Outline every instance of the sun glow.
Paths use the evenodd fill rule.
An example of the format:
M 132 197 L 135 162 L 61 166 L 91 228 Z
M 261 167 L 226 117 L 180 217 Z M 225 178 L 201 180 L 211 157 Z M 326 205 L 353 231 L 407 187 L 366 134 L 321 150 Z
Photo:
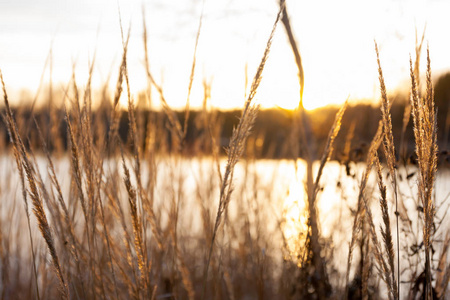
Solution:
M 331 104 L 341 105 L 349 95 L 354 99 L 377 98 L 373 88 L 378 85 L 373 40 L 378 40 L 388 90 L 392 89 L 408 76 L 408 55 L 414 51 L 415 37 L 414 27 L 420 32 L 427 22 L 426 36 L 433 51 L 433 64 L 437 70 L 450 68 L 450 44 L 444 42 L 443 29 L 448 28 L 450 20 L 444 16 L 450 5 L 436 2 L 425 5 L 422 0 L 406 4 L 395 1 L 384 1 L 368 4 L 352 0 L 343 1 L 309 2 L 288 1 L 291 24 L 301 53 L 305 77 L 304 107 L 308 110 Z M 122 47 L 118 22 L 117 3 L 105 0 L 81 1 L 65 1 L 47 0 L 44 5 L 34 4 L 26 8 L 12 0 L 0 10 L 0 28 L 5 29 L 0 44 L 0 65 L 10 88 L 36 90 L 45 59 L 52 44 L 53 56 L 52 79 L 56 86 L 66 85 L 71 76 L 73 62 L 77 62 L 77 79 L 81 86 L 86 82 L 89 61 L 96 55 L 93 88 L 99 88 L 110 77 L 110 87 L 114 88 Z M 202 80 L 212 78 L 211 105 L 220 109 L 241 108 L 245 100 L 245 81 L 244 66 L 248 65 L 248 86 L 262 56 L 277 10 L 277 1 L 265 0 L 257 3 L 220 1 L 206 1 L 203 23 L 198 48 L 196 69 L 191 99 L 192 108 L 201 107 L 203 99 Z M 195 41 L 201 9 L 201 1 L 179 1 L 153 1 L 144 7 L 148 29 L 148 46 L 152 73 L 159 83 L 163 85 L 167 101 L 175 110 L 185 106 Z M 279 23 L 255 102 L 265 108 L 280 107 L 284 109 L 295 109 L 299 102 L 298 70 L 283 27 Z M 142 31 L 142 2 L 118 0 L 125 32 L 131 20 L 131 35 L 128 53 L 128 61 L 131 89 L 135 97 L 147 87 L 143 58 Z M 48 66 L 44 82 L 50 80 Z M 383 22 L 379 23 L 379 16 L 383 16 Z
M 305 248 L 305 244 L 308 231 L 308 213 L 306 207 L 307 197 L 303 186 L 303 182 L 305 174 L 305 165 L 303 161 L 299 161 L 300 165 L 297 169 L 297 174 L 294 173 L 289 184 L 287 194 L 283 202 L 283 222 L 281 226 L 284 238 L 286 250 L 285 258 L 293 261 L 300 266 L 302 262 Z

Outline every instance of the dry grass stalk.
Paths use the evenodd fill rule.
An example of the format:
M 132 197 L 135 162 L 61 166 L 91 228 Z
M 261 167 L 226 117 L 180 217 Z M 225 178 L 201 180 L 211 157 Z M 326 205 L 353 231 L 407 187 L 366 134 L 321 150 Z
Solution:
M 431 72 L 429 51 L 427 48 L 426 92 L 425 97 L 420 97 L 418 91 L 417 80 L 413 70 L 411 58 L 410 61 L 410 70 L 412 91 L 411 92 L 412 111 L 414 127 L 414 133 L 416 145 L 416 153 L 418 158 L 419 172 L 419 198 L 422 204 L 424 212 L 423 215 L 424 220 L 423 237 L 425 248 L 425 254 L 426 292 L 427 299 L 432 299 L 431 250 L 435 207 L 432 195 L 437 169 L 437 156 L 438 152 L 437 139 L 437 134 L 436 113 L 434 105 L 434 95 L 431 77 Z
M 410 119 L 411 113 L 411 102 L 406 102 L 405 109 L 403 117 L 402 128 L 400 142 L 399 150 L 400 154 L 400 157 L 406 160 L 406 156 L 407 146 L 404 140 L 405 138 L 406 129 L 408 125 Z M 425 33 L 426 27 L 425 27 L 422 34 L 420 41 L 418 40 L 417 31 L 417 27 L 416 30 L 415 50 L 414 73 L 417 81 L 417 85 L 420 86 L 420 68 L 419 70 L 420 64 L 420 60 Z
M 18 136 L 17 138 L 18 133 L 14 128 L 13 124 L 14 120 L 10 109 L 7 95 L 6 88 L 1 70 L 0 71 L 0 78 L 5 101 L 7 110 L 7 115 L 3 118 L 6 122 L 13 147 L 13 151 L 17 168 L 19 172 L 22 193 L 22 197 L 24 201 L 25 206 L 25 210 L 27 221 L 28 230 L 32 254 L 33 266 L 33 270 L 35 281 L 37 297 L 39 300 L 40 298 L 37 272 L 36 267 L 36 257 L 34 248 L 34 244 L 31 232 L 30 216 L 29 211 L 28 198 L 26 188 L 24 170 L 21 157 L 19 148 L 18 147 L 19 143 L 17 142 Z
M 402 128 L 400 141 L 399 152 L 399 157 L 405 161 L 406 163 L 407 146 L 405 142 L 405 137 L 407 126 L 408 126 L 411 114 L 411 106 L 409 102 L 408 102 L 405 107 L 405 108 L 402 121 Z
M 445 295 L 448 290 L 447 288 L 449 283 L 450 277 L 450 264 L 448 261 L 448 255 L 450 247 L 450 230 L 448 230 L 444 241 L 441 254 L 439 260 L 437 272 L 436 284 L 435 286 L 438 299 L 444 299 Z
M 130 236 L 126 220 L 124 211 L 119 200 L 116 189 L 117 187 L 113 185 L 113 181 L 110 181 L 108 185 L 106 183 L 103 190 L 108 200 L 108 207 L 111 212 L 116 219 L 119 219 L 122 228 L 123 236 L 122 241 L 125 247 L 126 256 L 125 260 L 126 262 L 126 266 L 131 269 L 132 276 L 133 276 L 133 280 L 128 275 L 122 267 L 118 263 L 117 265 L 122 275 L 122 279 L 126 282 L 130 292 L 129 293 L 134 295 L 138 293 L 137 292 L 135 286 L 131 283 L 134 279 L 135 283 L 138 280 L 134 266 L 134 259 L 132 253 L 132 248 L 133 240 Z M 123 252 L 117 255 L 123 258 Z M 112 250 L 116 249 L 113 244 L 111 248 Z
M 388 254 L 388 258 L 386 259 L 383 253 L 382 246 L 378 240 L 375 225 L 374 225 L 372 213 L 366 196 L 361 191 L 365 188 L 370 170 L 374 164 L 376 164 L 378 176 L 381 176 L 381 169 L 376 152 L 382 140 L 382 123 L 380 120 L 380 125 L 377 134 L 378 138 L 373 140 L 368 156 L 366 170 L 363 175 L 362 188 L 360 188 L 360 198 L 357 203 L 362 202 L 365 219 L 368 220 L 370 235 L 371 236 L 376 264 L 376 268 L 380 277 L 385 283 L 388 289 L 388 299 L 398 299 L 398 294 L 397 285 L 395 279 L 393 262 L 394 258 L 392 242 L 392 236 L 389 243 L 389 237 L 388 237 L 386 221 L 384 221 L 386 226 L 384 230 L 382 228 L 382 234 Z M 383 214 L 383 219 L 388 218 L 387 211 L 387 204 L 386 200 L 381 199 L 382 204 L 385 201 L 386 207 L 381 204 L 382 210 L 386 210 Z M 385 194 L 385 186 L 381 183 L 380 191 Z M 348 276 L 350 266 L 348 263 L 347 276 Z M 349 252 L 351 251 L 353 242 L 351 243 Z M 351 254 L 349 253 L 349 262 L 351 258 Z M 357 225 L 354 225 L 354 232 Z M 352 241 L 354 236 L 352 232 Z M 355 223 L 357 223 L 356 219 L 355 215 Z
M 282 11 L 282 18 L 281 20 L 286 30 L 288 36 L 289 42 L 292 48 L 296 63 L 299 72 L 298 74 L 300 86 L 300 102 L 299 106 L 303 108 L 303 103 L 304 77 L 304 72 L 300 52 L 298 48 L 297 43 L 292 30 L 287 12 L 285 0 L 280 0 L 279 4 Z
M 331 129 L 330 129 L 326 145 L 325 146 L 320 163 L 319 168 L 314 184 L 314 203 L 318 192 L 320 188 L 319 182 L 325 165 L 327 161 L 329 161 L 334 149 L 334 142 L 340 130 L 342 122 L 342 118 L 344 114 L 347 107 L 348 102 L 346 100 L 344 103 L 336 114 L 334 122 Z
M 90 226 L 86 227 L 87 231 L 90 227 L 91 232 L 87 234 L 91 247 L 90 262 L 92 274 L 95 274 L 96 248 L 95 235 L 96 237 L 96 221 L 99 195 L 96 194 L 99 189 L 98 185 L 100 184 L 101 176 L 97 177 L 97 169 L 102 166 L 95 166 L 98 162 L 102 163 L 102 161 L 95 159 L 95 153 L 93 138 L 93 133 L 91 129 L 91 83 L 94 64 L 95 66 L 95 56 L 89 67 L 89 75 L 83 97 L 83 104 L 80 116 L 79 115 L 80 140 L 83 168 L 85 176 L 85 184 L 87 196 L 88 214 L 90 218 Z M 93 276 L 93 285 L 95 286 L 98 276 Z M 102 276 L 100 277 L 100 284 L 103 286 Z
M 332 127 L 330 130 L 320 163 L 318 172 L 315 179 L 313 189 L 309 186 L 307 187 L 308 193 L 308 197 L 309 219 L 311 232 L 310 237 L 311 248 L 313 255 L 313 260 L 314 266 L 318 273 L 319 278 L 317 280 L 317 289 L 316 291 L 321 298 L 326 297 L 328 292 L 331 288 L 328 281 L 328 276 L 323 262 L 321 256 L 321 246 L 319 242 L 319 230 L 318 217 L 316 205 L 317 196 L 321 186 L 319 184 L 322 173 L 326 163 L 330 158 L 332 154 L 335 140 L 340 130 L 342 118 L 347 106 L 347 100 L 341 107 L 337 113 Z M 312 172 L 312 167 L 310 171 Z
M 155 87 L 160 96 L 161 103 L 170 123 L 170 128 L 176 143 L 179 148 L 180 144 L 184 137 L 184 133 L 179 120 L 175 112 L 171 109 L 166 100 L 164 94 L 162 87 L 156 83 L 156 81 L 150 71 L 147 43 L 147 31 L 145 14 L 143 12 L 143 41 L 144 47 L 145 63 L 147 78 L 148 82 Z
M 8 246 L 9 244 L 4 237 L 2 231 L 0 231 L 0 260 L 1 264 L 0 265 L 1 279 L 4 285 L 2 286 L 0 295 L 1 299 L 4 299 L 7 292 L 7 288 L 9 285 L 9 279 L 7 275 L 9 272 L 9 261 L 8 259 L 9 255 Z M 36 278 L 37 276 L 36 267 L 33 267 L 34 269 L 36 284 L 37 282 Z M 35 258 L 33 258 L 33 263 L 35 266 Z M 39 295 L 39 293 L 36 294 Z
M 369 287 L 369 281 L 371 273 L 371 269 L 373 262 L 372 257 L 369 255 L 371 254 L 370 247 L 370 240 L 371 239 L 367 238 L 365 244 L 364 243 L 365 249 L 363 263 L 361 275 L 362 286 L 361 287 L 361 295 L 363 300 L 365 300 L 369 299 L 368 291 Z
M 285 0 L 280 0 L 279 4 L 282 11 L 282 22 L 286 31 L 291 48 L 293 52 L 296 63 L 298 70 L 298 74 L 300 89 L 300 98 L 298 108 L 299 113 L 300 117 L 300 121 L 294 128 L 294 130 L 297 130 L 300 135 L 301 139 L 305 146 L 303 150 L 308 164 L 315 160 L 314 154 L 315 152 L 315 141 L 313 137 L 310 124 L 306 113 L 304 107 L 303 102 L 304 80 L 304 71 L 301 57 L 299 49 L 290 24 L 289 17 L 287 11 Z M 312 188 L 312 175 L 309 181 L 310 181 L 308 185 Z M 294 154 L 297 156 L 298 152 Z
M 88 283 L 90 283 L 91 293 L 95 295 L 95 284 L 96 280 L 95 271 L 94 256 L 93 247 L 94 240 L 93 232 L 91 235 L 90 228 L 92 226 L 96 226 L 91 224 L 93 222 L 91 218 L 92 213 L 90 200 L 89 199 L 90 194 L 88 192 L 88 196 L 86 200 L 84 189 L 83 191 L 83 174 L 81 166 L 82 164 L 80 152 L 77 143 L 75 130 L 70 119 L 69 113 L 66 108 L 65 113 L 66 115 L 67 129 L 69 137 L 69 143 L 71 151 L 71 158 L 72 180 L 74 180 L 76 184 L 77 197 L 81 205 L 85 223 L 85 231 L 88 245 L 89 253 L 91 253 L 88 258 L 89 262 L 90 276 Z M 81 119 L 74 117 L 76 121 Z M 78 127 L 80 125 L 75 122 Z
M 194 49 L 193 59 L 192 64 L 190 76 L 188 88 L 188 92 L 187 97 L 185 111 L 185 117 L 183 133 L 183 138 L 185 138 L 187 133 L 188 124 L 189 118 L 189 114 L 190 98 L 192 86 L 194 80 L 196 61 L 197 51 L 202 25 L 205 0 L 203 0 L 202 3 L 202 8 L 197 32 L 196 37 Z
M 415 54 L 414 69 L 414 73 L 416 80 L 417 86 L 420 87 L 420 58 L 424 39 L 426 30 L 426 25 L 425 25 L 420 39 L 420 43 L 419 41 L 417 33 L 417 27 L 415 30 Z
M 147 276 L 148 272 L 147 267 L 147 258 L 146 254 L 144 250 L 141 217 L 139 216 L 138 209 L 136 191 L 132 185 L 130 175 L 128 168 L 125 163 L 125 159 L 122 153 L 122 164 L 124 171 L 124 178 L 123 178 L 128 195 L 128 200 L 130 207 L 130 212 L 131 216 L 134 239 L 134 243 L 138 264 L 139 274 L 140 280 L 137 288 L 138 292 L 143 288 L 143 294 L 147 295 L 149 284 Z
M 81 112 L 80 99 L 79 90 L 76 79 L 76 71 L 75 73 L 76 67 L 76 63 L 74 62 L 72 66 L 72 75 L 71 82 L 68 84 L 70 85 L 71 84 L 73 92 L 73 101 L 72 105 L 73 107 L 74 105 L 75 109 L 72 107 L 72 109 L 74 112 L 74 118 L 77 120 L 81 120 Z M 78 137 L 79 133 L 80 135 L 79 128 L 75 126 L 74 130 L 76 133 L 75 137 L 76 136 Z M 68 92 L 70 87 L 69 86 L 68 85 L 67 90 Z M 77 121 L 74 125 L 78 125 Z
M 393 287 L 394 299 L 399 299 L 399 292 L 396 279 L 395 272 L 395 267 L 394 263 L 395 257 L 393 241 L 391 232 L 390 219 L 387 201 L 386 188 L 383 182 L 382 169 L 381 165 L 379 161 L 378 156 L 376 156 L 375 164 L 378 178 L 378 185 L 380 192 L 380 204 L 384 226 L 384 228 L 381 228 L 381 233 L 383 240 L 386 252 L 388 257 L 387 258 L 389 269 L 391 276 L 391 280 Z
M 133 100 L 130 93 L 127 67 L 125 65 L 124 72 L 127 86 L 128 106 L 129 123 L 131 142 L 134 155 L 134 171 L 136 178 L 138 194 L 141 200 L 143 211 L 148 214 L 152 232 L 159 248 L 162 249 L 163 247 L 162 243 L 161 230 L 156 218 L 153 208 L 153 201 L 150 201 L 146 191 L 143 188 L 141 176 L 141 165 L 140 158 L 141 154 L 140 145 L 140 141 L 138 137 L 138 130 Z M 141 270 L 140 264 L 143 263 L 144 265 L 141 271 L 141 276 L 145 276 L 143 279 L 145 283 L 144 287 L 147 292 L 147 296 L 150 297 L 150 281 L 148 277 L 148 274 L 150 270 L 149 262 L 146 253 L 145 232 L 142 227 L 145 221 L 144 214 L 141 214 L 138 227 L 133 223 L 134 231 L 139 230 L 138 234 L 135 231 L 135 240 L 138 236 L 139 238 L 138 244 L 135 243 L 136 251 L 140 248 L 142 258 L 138 258 L 138 262 Z M 129 173 L 125 165 L 123 154 L 122 155 L 123 165 L 126 177 L 128 180 L 125 182 L 129 196 L 129 199 L 133 199 L 130 195 L 129 184 Z M 136 190 L 133 190 L 134 194 L 134 204 L 131 210 L 133 220 L 138 217 L 134 215 L 134 210 L 137 209 L 137 199 Z M 132 206 L 130 201 L 130 207 Z
M 82 184 L 82 171 L 80 165 L 80 159 L 79 150 L 77 145 L 75 136 L 73 128 L 70 119 L 70 117 L 66 108 L 66 122 L 67 122 L 71 153 L 71 157 L 73 177 L 75 180 L 78 191 L 78 195 L 86 223 L 88 223 L 88 207 L 84 195 Z
M 377 57 L 378 69 L 380 86 L 381 98 L 381 107 L 383 126 L 383 130 L 384 142 L 383 144 L 387 160 L 388 168 L 391 175 L 395 174 L 396 163 L 395 160 L 395 151 L 393 139 L 392 126 L 392 122 L 391 118 L 390 111 L 391 104 L 388 98 L 382 70 L 379 55 L 378 47 L 375 41 L 375 49 Z
M 218 229 L 221 223 L 222 216 L 227 209 L 233 188 L 232 184 L 234 172 L 234 168 L 244 151 L 246 142 L 256 118 L 259 106 L 252 106 L 251 103 L 256 93 L 262 78 L 262 73 L 269 54 L 276 27 L 282 15 L 282 7 L 278 13 L 261 60 L 252 83 L 248 98 L 245 103 L 244 107 L 238 126 L 234 129 L 227 152 L 228 156 L 227 163 L 220 189 L 219 204 L 212 236 L 208 257 L 205 268 L 204 277 L 204 283 L 203 299 L 205 298 L 208 270 Z
M 45 154 L 47 158 L 49 174 L 50 179 L 57 193 L 57 199 L 59 204 L 62 209 L 64 222 L 67 230 L 69 234 L 70 248 L 70 254 L 74 257 L 77 268 L 78 274 L 82 288 L 83 296 L 86 297 L 83 276 L 81 272 L 80 256 L 78 246 L 79 242 L 77 240 L 73 223 L 70 218 L 69 212 L 66 203 L 65 203 L 61 187 L 55 171 L 55 168 L 48 148 L 40 128 L 38 124 L 35 119 L 35 125 L 38 131 L 41 141 L 42 146 Z
M 381 107 L 383 126 L 383 131 L 384 141 L 383 146 L 384 152 L 387 162 L 389 172 L 394 193 L 395 201 L 396 226 L 397 244 L 397 272 L 398 286 L 395 293 L 397 299 L 400 295 L 400 248 L 399 225 L 398 200 L 397 191 L 396 156 L 395 152 L 394 139 L 392 129 L 392 123 L 390 111 L 391 104 L 388 98 L 382 70 L 379 55 L 377 43 L 375 41 L 375 48 L 377 59 L 379 77 L 381 96 Z M 393 278 L 393 282 L 395 282 L 395 275 Z M 391 272 L 395 272 L 393 268 Z M 387 211 L 387 205 L 386 207 L 386 213 Z
M 371 169 L 375 160 L 375 156 L 382 141 L 383 136 L 382 135 L 382 122 L 380 121 L 377 131 L 370 145 L 366 160 L 366 167 L 362 176 L 360 184 L 357 203 L 357 207 L 353 223 L 348 255 L 347 264 L 346 278 L 345 285 L 345 299 L 348 295 L 349 280 L 350 270 L 352 262 L 353 256 L 353 252 L 357 236 L 361 230 L 362 221 L 365 216 L 365 211 L 363 201 Z
M 29 189 L 28 193 L 30 196 L 33 207 L 33 212 L 37 220 L 39 229 L 45 241 L 52 259 L 52 261 L 56 275 L 59 280 L 60 284 L 59 288 L 61 295 L 64 299 L 69 299 L 69 290 L 60 266 L 55 244 L 50 226 L 48 223 L 45 211 L 38 190 L 34 174 L 33 166 L 29 160 L 23 143 L 18 133 L 18 129 L 10 108 L 5 85 L 1 71 L 0 72 L 0 78 L 4 95 L 4 101 L 6 108 L 7 115 L 6 116 L 8 128 L 15 147 L 20 155 L 20 160 L 29 185 Z
M 123 90 L 123 82 L 125 74 L 127 63 L 128 44 L 130 39 L 131 27 L 129 29 L 126 40 L 124 39 L 122 25 L 120 20 L 120 25 L 122 36 L 122 44 L 123 48 L 122 59 L 121 63 L 119 67 L 119 71 L 118 78 L 116 84 L 116 88 L 113 100 L 113 109 L 111 117 L 111 127 L 108 133 L 107 146 L 115 145 L 115 141 L 117 137 L 117 132 L 119 128 L 120 112 L 117 107 Z M 108 151 L 110 151 L 111 147 L 108 147 Z M 119 13 L 120 16 L 120 10 Z
M 172 246 L 174 248 L 175 254 L 178 264 L 178 268 L 181 274 L 182 282 L 187 292 L 189 300 L 193 300 L 196 299 L 195 295 L 195 291 L 194 287 L 189 270 L 186 264 L 185 259 L 183 255 L 177 242 L 177 238 L 175 232 L 176 228 L 171 227 L 169 230 L 170 230 L 170 234 L 171 238 Z
M 314 266 L 319 275 L 318 275 L 316 291 L 321 298 L 326 297 L 327 291 L 330 290 L 325 269 L 320 255 L 321 251 L 321 247 L 319 241 L 319 230 L 317 220 L 318 219 L 315 205 L 318 188 L 318 183 L 320 179 L 323 168 L 331 153 L 334 140 L 340 128 L 340 119 L 345 111 L 346 103 L 337 114 L 335 123 L 330 132 L 326 147 L 324 150 L 318 173 L 314 182 L 313 177 L 312 165 L 314 160 L 315 147 L 315 143 L 303 104 L 304 76 L 304 72 L 300 53 L 292 30 L 287 12 L 285 0 L 279 0 L 280 8 L 283 12 L 282 22 L 286 30 L 299 72 L 300 96 L 299 106 L 298 106 L 301 122 L 297 122 L 296 131 L 300 136 L 305 146 L 304 149 L 307 165 L 307 181 L 306 186 L 308 197 L 309 220 L 310 232 L 310 240 Z M 296 158 L 298 154 L 299 147 L 297 145 L 297 153 L 294 153 Z
M 374 252 L 375 261 L 377 262 L 376 266 L 378 273 L 380 277 L 385 283 L 388 289 L 388 295 L 389 299 L 398 299 L 395 294 L 394 289 L 395 284 L 393 283 L 388 263 L 384 257 L 381 244 L 378 240 L 375 225 L 374 225 L 372 213 L 367 200 L 363 195 L 363 201 L 368 222 L 369 222 L 369 228 L 373 246 Z
M 148 215 L 148 217 L 153 235 L 159 249 L 163 249 L 163 240 L 161 232 L 162 232 L 153 207 L 153 200 L 151 200 L 151 197 L 148 197 L 145 190 L 144 189 L 140 183 L 138 187 L 139 192 L 139 196 L 141 197 L 143 209 Z
M 101 221 L 103 226 L 104 234 L 104 242 L 106 243 L 108 255 L 109 263 L 109 265 L 113 279 L 113 282 L 116 299 L 119 299 L 118 284 L 116 278 L 116 274 L 114 269 L 114 265 L 112 255 L 112 248 L 111 246 L 112 244 L 110 236 L 108 232 L 107 225 L 105 218 L 104 203 L 103 205 L 102 197 L 99 197 L 99 203 L 101 215 Z M 102 184 L 98 184 L 99 190 L 101 185 Z
M 230 300 L 235 300 L 236 298 L 234 294 L 232 280 L 230 274 L 231 273 L 227 270 L 224 270 L 224 274 L 223 275 L 226 287 L 229 297 Z
M 148 172 L 149 176 L 145 189 L 140 179 L 138 182 L 138 189 L 142 204 L 143 210 L 146 212 L 152 233 L 159 249 L 163 249 L 163 240 L 161 232 L 162 232 L 154 208 L 154 199 L 157 175 L 156 158 L 155 160 L 156 153 L 157 123 L 155 115 L 150 112 L 148 116 L 147 133 L 145 139 L 144 155 L 149 168 Z M 150 96 L 151 86 L 148 86 L 148 91 L 147 96 L 150 109 L 152 108 L 151 95 Z M 136 175 L 138 179 L 141 176 Z
M 356 120 L 353 120 L 347 133 L 344 146 L 343 155 L 344 160 L 347 164 L 350 160 L 350 154 L 352 141 L 354 137 L 354 134 L 356 126 Z

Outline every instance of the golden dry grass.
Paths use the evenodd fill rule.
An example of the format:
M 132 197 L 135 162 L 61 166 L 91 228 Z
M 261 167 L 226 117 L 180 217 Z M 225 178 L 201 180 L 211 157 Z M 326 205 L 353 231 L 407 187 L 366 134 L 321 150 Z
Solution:
M 446 299 L 450 274 L 448 255 L 450 230 L 437 211 L 446 200 L 437 198 L 435 191 L 437 172 L 437 125 L 431 77 L 431 58 L 427 50 L 426 90 L 423 96 L 419 93 L 417 62 L 421 47 L 416 50 L 416 61 L 411 63 L 411 106 L 405 110 L 403 121 L 405 129 L 409 121 L 409 108 L 413 119 L 416 152 L 418 159 L 416 187 L 407 198 L 400 174 L 406 169 L 408 183 L 412 180 L 407 166 L 401 166 L 396 154 L 403 151 L 404 140 L 396 141 L 392 129 L 391 103 L 386 90 L 377 45 L 376 52 L 381 93 L 380 120 L 377 131 L 370 144 L 364 165 L 354 168 L 362 172 L 346 179 L 347 184 L 358 186 L 351 202 L 340 202 L 348 208 L 349 228 L 331 228 L 331 236 L 340 230 L 347 230 L 344 243 L 336 244 L 323 234 L 320 204 L 323 190 L 334 183 L 326 182 L 328 163 L 332 156 L 348 103 L 339 108 L 323 149 L 318 151 L 309 120 L 302 104 L 304 77 L 301 55 L 291 27 L 285 2 L 280 0 L 279 10 L 237 124 L 229 141 L 225 158 L 220 157 L 221 126 L 215 111 L 208 108 L 211 85 L 204 81 L 204 106 L 195 122 L 198 133 L 195 157 L 188 156 L 186 140 L 190 115 L 189 100 L 195 76 L 196 56 L 202 21 L 201 16 L 196 37 L 183 124 L 166 101 L 163 90 L 150 72 L 145 21 L 143 38 L 146 75 L 150 89 L 155 87 L 162 104 L 162 113 L 149 113 L 141 109 L 130 92 L 127 63 L 129 31 L 125 37 L 122 27 L 122 56 L 113 97 L 98 100 L 108 104 L 93 112 L 91 82 L 95 59 L 90 65 L 89 78 L 83 90 L 79 88 L 74 71 L 63 97 L 67 141 L 54 128 L 33 120 L 39 136 L 40 149 L 36 149 L 19 125 L 26 124 L 11 108 L 3 76 L 0 72 L 5 109 L 4 119 L 9 133 L 12 154 L 6 153 L 16 165 L 13 171 L 21 187 L 22 209 L 16 209 L 14 183 L 4 179 L 7 189 L 0 189 L 0 197 L 9 201 L 0 205 L 0 299 L 28 298 L 47 299 L 322 299 Z M 288 215 L 278 214 L 275 208 L 287 196 L 279 195 L 276 187 L 261 183 L 264 174 L 257 174 L 254 153 L 259 140 L 251 134 L 260 107 L 253 104 L 269 54 L 277 25 L 281 21 L 285 28 L 299 72 L 300 97 L 290 140 L 284 141 L 292 150 L 296 172 L 301 168 L 300 153 L 305 157 L 305 172 L 293 189 L 304 194 L 304 210 L 298 213 L 306 217 L 304 232 L 296 232 L 302 253 L 292 258 L 284 230 Z M 120 136 L 122 113 L 118 106 L 121 94 L 127 92 L 127 139 Z M 347 132 L 342 169 L 348 168 L 353 134 L 356 126 L 354 122 Z M 26 221 L 27 238 L 10 229 Z M 189 179 L 186 164 L 197 164 L 199 170 Z M 65 160 L 70 164 L 65 174 L 58 171 Z M 333 255 L 339 250 L 345 252 L 346 260 Z M 337 265 L 344 265 L 345 270 L 338 270 Z M 270 174 L 274 182 L 278 174 Z M 98 119 L 101 112 L 106 120 Z M 344 196 L 346 187 L 340 187 Z M 61 153 L 65 145 L 67 153 Z

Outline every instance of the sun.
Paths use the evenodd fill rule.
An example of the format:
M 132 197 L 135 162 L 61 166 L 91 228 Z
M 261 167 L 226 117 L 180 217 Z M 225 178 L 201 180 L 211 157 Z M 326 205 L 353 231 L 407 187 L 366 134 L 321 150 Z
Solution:
M 280 108 L 284 110 L 294 110 L 298 109 L 300 100 L 300 94 L 297 88 L 285 88 L 281 90 L 267 90 L 262 86 L 260 93 L 261 96 L 257 99 L 263 108 Z M 303 108 L 309 111 L 330 105 L 334 105 L 338 106 L 342 105 L 349 96 L 345 90 L 340 91 L 336 90 L 325 91 L 318 88 L 313 87 L 310 92 L 308 89 L 303 96 Z

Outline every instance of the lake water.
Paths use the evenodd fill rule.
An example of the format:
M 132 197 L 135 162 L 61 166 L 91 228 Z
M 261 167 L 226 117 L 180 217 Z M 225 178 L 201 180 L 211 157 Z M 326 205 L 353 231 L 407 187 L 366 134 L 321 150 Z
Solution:
M 286 242 L 285 248 L 293 258 L 298 254 L 303 244 L 307 226 L 307 213 L 305 209 L 305 163 L 299 160 L 296 168 L 294 162 L 289 160 L 260 160 L 256 161 L 242 161 L 237 164 L 234 176 L 233 187 L 228 216 L 230 222 L 240 222 L 243 218 L 251 224 L 251 232 L 262 235 L 268 242 L 267 251 L 273 253 L 283 253 L 283 234 Z M 179 236 L 192 236 L 199 232 L 202 227 L 200 210 L 201 204 L 208 208 L 211 220 L 215 218 L 219 197 L 219 179 L 216 162 L 209 158 L 195 158 L 191 159 L 168 157 L 159 157 L 156 162 L 155 210 L 160 214 L 162 226 L 168 222 L 170 207 L 177 204 L 179 208 Z M 326 165 L 320 183 L 321 189 L 317 203 L 321 232 L 327 244 L 333 248 L 336 269 L 345 272 L 348 249 L 361 176 L 365 168 L 364 164 L 350 164 L 349 175 L 343 165 L 333 161 Z M 23 213 L 20 182 L 12 156 L 1 156 L 0 161 L 1 172 L 0 189 L 1 216 L 4 221 L 9 217 L 13 208 L 17 216 Z M 421 204 L 417 202 L 417 177 L 415 167 L 399 168 L 399 198 L 404 204 L 412 223 L 411 228 L 419 228 L 421 221 L 418 217 L 417 208 Z M 447 211 L 450 203 L 450 170 L 440 170 L 435 183 L 435 195 L 437 211 L 436 219 L 441 219 Z M 69 194 L 70 178 L 70 162 L 66 156 L 55 162 L 57 173 L 65 195 Z M 381 224 L 375 176 L 372 174 L 367 191 L 374 194 L 370 199 L 376 227 Z M 436 240 L 441 240 L 450 228 L 449 217 L 442 222 L 436 234 Z M 46 160 L 40 156 L 37 160 L 44 182 L 50 185 L 46 168 Z M 123 173 L 120 161 L 110 161 L 105 164 L 107 172 L 118 170 L 121 178 Z M 142 179 L 145 185 L 149 177 L 148 166 L 144 163 L 142 167 Z M 394 216 L 394 210 L 392 192 L 388 192 L 390 214 Z M 122 190 L 124 202 L 127 198 L 123 182 L 119 180 L 116 185 Z M 25 226 L 24 218 L 19 218 L 12 223 L 18 226 Z M 411 243 L 411 237 L 401 236 L 402 243 Z M 223 171 L 227 160 L 221 159 L 219 168 Z M 395 228 L 395 219 L 391 218 L 392 228 Z M 390 187 L 390 181 L 385 179 L 385 183 Z M 421 230 L 416 238 L 420 241 Z

